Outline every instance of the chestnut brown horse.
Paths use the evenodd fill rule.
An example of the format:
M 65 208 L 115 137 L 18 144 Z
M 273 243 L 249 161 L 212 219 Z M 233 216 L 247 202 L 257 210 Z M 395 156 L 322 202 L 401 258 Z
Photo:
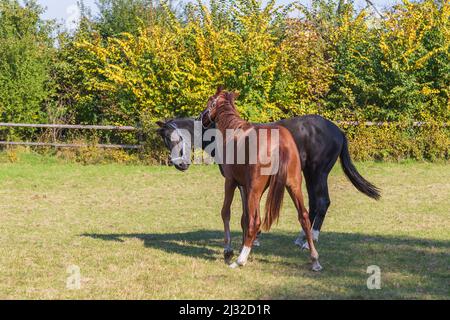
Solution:
M 245 202 L 246 210 L 241 219 L 241 224 L 243 231 L 243 240 L 241 252 L 236 262 L 232 263 L 231 267 L 245 266 L 254 241 L 261 226 L 260 207 L 260 201 L 264 192 L 269 188 L 266 205 L 264 222 L 262 226 L 265 230 L 269 230 L 272 224 L 278 220 L 286 187 L 297 209 L 299 221 L 304 232 L 310 249 L 313 270 L 318 271 L 322 269 L 318 260 L 319 256 L 314 244 L 311 229 L 309 214 L 304 204 L 301 185 L 302 181 L 301 170 L 301 164 L 296 144 L 290 132 L 285 127 L 274 125 L 253 125 L 241 118 L 234 105 L 235 93 L 223 91 L 220 86 L 215 95 L 209 98 L 206 109 L 201 114 L 201 122 L 208 127 L 213 121 L 223 137 L 227 137 L 222 142 L 222 159 L 226 159 L 222 165 L 223 174 L 225 178 L 225 194 L 222 215 L 224 221 L 225 237 L 225 257 L 230 259 L 232 254 L 229 222 L 230 218 L 230 209 L 235 189 L 241 186 L 246 192 Z M 256 138 L 252 150 L 250 143 L 246 143 L 252 135 Z M 232 155 L 228 154 L 231 150 L 237 150 Z M 263 162 L 261 155 L 267 155 Z M 239 156 L 244 161 L 238 161 Z M 252 155 L 252 151 L 257 155 Z

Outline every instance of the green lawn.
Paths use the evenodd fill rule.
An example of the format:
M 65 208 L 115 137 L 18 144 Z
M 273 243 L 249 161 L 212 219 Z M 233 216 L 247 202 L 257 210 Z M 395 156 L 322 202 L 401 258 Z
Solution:
M 222 225 L 220 210 L 223 197 L 223 179 L 215 166 L 195 166 L 184 174 L 167 167 L 112 165 L 85 166 L 25 155 L 16 163 L 0 162 L 0 298 L 63 299 L 67 298 L 160 299 L 227 299 L 244 298 L 268 299 L 365 298 L 408 299 L 412 298 L 449 299 L 450 293 L 450 166 L 445 164 L 415 163 L 396 164 L 358 163 L 357 167 L 363 175 L 383 189 L 383 199 L 377 203 L 357 192 L 336 165 L 329 182 L 332 202 L 318 247 L 324 269 L 320 274 L 310 271 L 308 254 L 297 249 L 293 243 L 299 227 L 294 209 L 287 196 L 278 226 L 262 236 L 262 246 L 253 250 L 248 266 L 236 270 L 228 268 L 222 261 Z M 240 199 L 236 196 L 232 220 L 234 252 L 240 247 Z M 365 272 L 370 264 L 381 267 L 381 290 L 368 290 L 366 284 L 369 275 Z M 66 289 L 67 268 L 72 265 L 79 266 L 81 274 L 81 289 Z

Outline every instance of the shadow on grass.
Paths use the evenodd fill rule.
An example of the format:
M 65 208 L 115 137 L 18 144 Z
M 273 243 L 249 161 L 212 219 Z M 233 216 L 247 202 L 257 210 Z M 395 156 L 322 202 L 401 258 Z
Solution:
M 325 284 L 318 297 L 371 298 L 439 298 L 448 299 L 450 295 L 449 277 L 450 241 L 431 240 L 400 236 L 395 236 L 337 233 L 339 232 L 322 232 L 318 248 L 324 270 L 319 275 L 309 271 L 308 252 L 301 253 L 293 244 L 296 234 L 292 233 L 275 233 L 263 234 L 261 238 L 262 246 L 253 250 L 253 259 L 250 263 L 263 263 L 285 275 L 291 275 L 319 280 Z M 141 239 L 146 247 L 153 248 L 170 253 L 209 260 L 219 260 L 222 253 L 223 231 L 199 230 L 184 233 L 148 234 L 85 234 L 81 236 L 107 241 L 124 242 L 127 238 Z M 269 293 L 261 297 L 271 299 L 284 298 L 314 298 L 303 294 L 299 288 L 286 285 L 279 285 L 271 288 Z M 372 290 L 369 295 L 365 280 L 370 276 L 366 271 L 370 265 L 378 265 L 382 271 L 383 290 Z M 236 254 L 241 241 L 241 234 L 235 231 L 232 235 Z M 336 286 L 341 286 L 341 294 L 336 294 Z M 334 288 L 327 288 L 326 283 L 332 283 Z

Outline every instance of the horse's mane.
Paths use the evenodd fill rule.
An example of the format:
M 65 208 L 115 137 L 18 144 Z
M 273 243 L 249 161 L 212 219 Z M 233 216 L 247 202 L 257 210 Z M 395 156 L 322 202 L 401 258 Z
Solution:
M 215 121 L 218 128 L 227 129 L 242 129 L 251 126 L 250 123 L 242 119 L 239 114 L 235 107 L 233 93 L 229 92 L 222 92 L 217 101 L 217 112 Z

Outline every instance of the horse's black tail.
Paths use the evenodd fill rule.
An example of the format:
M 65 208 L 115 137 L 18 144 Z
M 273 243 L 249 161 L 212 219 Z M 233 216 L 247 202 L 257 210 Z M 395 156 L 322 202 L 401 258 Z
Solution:
M 359 191 L 372 198 L 378 200 L 381 198 L 380 189 L 362 177 L 357 170 L 353 164 L 351 160 L 348 148 L 348 142 L 344 133 L 343 136 L 344 141 L 340 156 L 341 162 L 342 167 L 345 174 L 351 182 Z

